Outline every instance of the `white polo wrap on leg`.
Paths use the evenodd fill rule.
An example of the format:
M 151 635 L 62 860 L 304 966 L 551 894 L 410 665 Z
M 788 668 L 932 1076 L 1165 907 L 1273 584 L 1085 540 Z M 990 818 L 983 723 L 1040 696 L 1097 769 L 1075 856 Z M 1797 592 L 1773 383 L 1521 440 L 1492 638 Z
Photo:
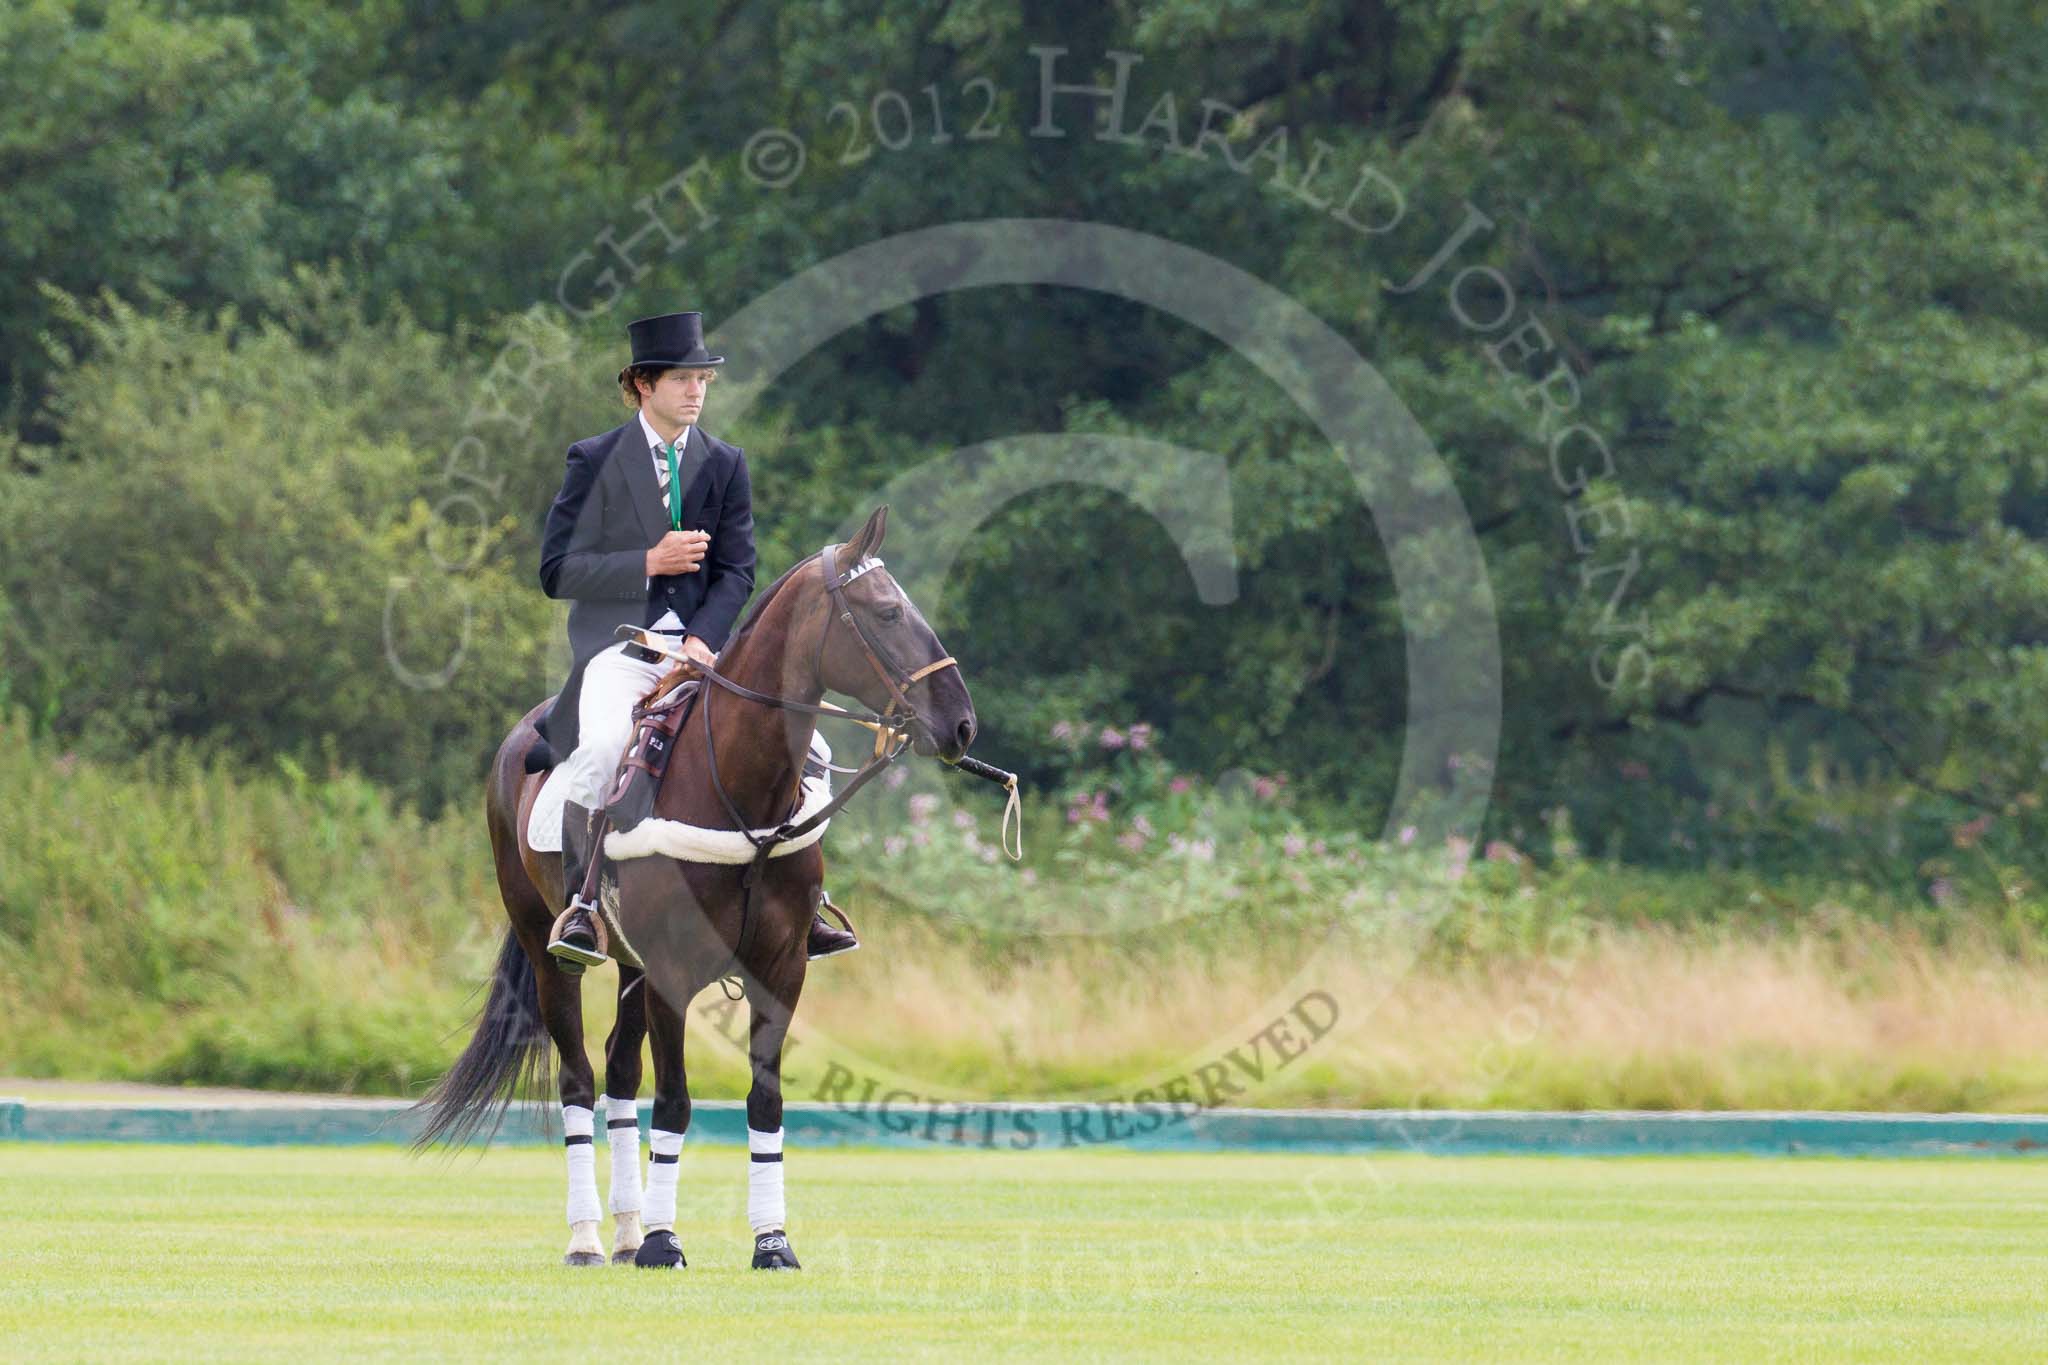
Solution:
M 756 1234 L 786 1228 L 783 1152 L 784 1131 L 780 1128 L 768 1133 L 750 1129 L 748 1134 L 750 1154 L 748 1216 L 751 1227 Z
M 674 1225 L 680 1154 L 684 1144 L 684 1134 L 657 1129 L 651 1131 L 650 1144 L 651 1157 L 648 1172 L 643 1223 L 648 1232 L 665 1228 L 672 1229 Z
M 611 1171 L 609 1206 L 612 1213 L 639 1214 L 643 1207 L 637 1101 L 631 1098 L 622 1099 L 606 1096 L 604 1100 Z
M 601 1217 L 601 1209 L 595 1175 L 593 1136 L 593 1111 L 586 1106 L 563 1105 L 562 1116 L 568 1177 L 567 1218 L 571 1226 L 581 1222 L 594 1222 Z

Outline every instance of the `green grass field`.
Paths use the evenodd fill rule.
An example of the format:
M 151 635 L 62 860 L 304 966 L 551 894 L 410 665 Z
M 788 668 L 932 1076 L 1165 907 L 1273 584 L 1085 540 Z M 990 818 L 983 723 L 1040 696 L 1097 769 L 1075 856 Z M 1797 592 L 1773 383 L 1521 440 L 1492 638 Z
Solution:
M 541 1148 L 416 1161 L 394 1150 L 18 1145 L 0 1147 L 0 1339 L 10 1359 L 565 1359 L 590 1356 L 899 1359 L 905 1356 L 1191 1358 L 2037 1359 L 2048 1353 L 2048 1163 L 2023 1160 L 1638 1159 L 800 1153 L 789 1161 L 792 1240 L 807 1269 L 784 1277 L 749 1272 L 742 1153 L 709 1147 L 685 1153 L 679 1227 L 692 1266 L 679 1274 L 562 1268 L 560 1155 Z

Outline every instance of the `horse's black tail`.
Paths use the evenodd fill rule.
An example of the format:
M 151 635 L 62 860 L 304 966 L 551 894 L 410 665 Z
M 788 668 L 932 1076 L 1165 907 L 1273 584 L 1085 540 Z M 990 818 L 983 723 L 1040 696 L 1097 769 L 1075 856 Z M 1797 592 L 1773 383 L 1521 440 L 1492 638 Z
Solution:
M 552 1068 L 551 1041 L 541 1017 L 533 966 L 514 933 L 506 933 L 472 1039 L 446 1075 L 410 1112 L 427 1114 L 413 1147 L 417 1150 L 439 1143 L 457 1149 L 481 1137 L 487 1141 L 501 1127 L 509 1102 L 522 1087 L 538 1094 L 550 1083 Z

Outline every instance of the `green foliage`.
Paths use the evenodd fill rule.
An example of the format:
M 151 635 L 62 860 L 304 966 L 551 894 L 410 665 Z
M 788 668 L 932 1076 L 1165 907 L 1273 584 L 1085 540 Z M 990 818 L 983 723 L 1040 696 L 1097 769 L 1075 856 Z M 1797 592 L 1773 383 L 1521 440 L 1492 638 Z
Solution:
M 442 277 L 447 243 L 422 230 L 462 214 L 446 123 L 434 109 L 405 110 L 370 86 L 321 90 L 321 71 L 341 47 L 309 40 L 311 32 L 346 39 L 329 25 L 300 31 L 289 57 L 250 18 L 157 1 L 105 6 L 86 0 L 30 0 L 0 12 L 0 82 L 12 95 L 0 113 L 0 165 L 9 188 L 9 211 L 0 246 L 0 377 L 31 401 L 64 366 L 37 343 L 56 319 L 42 285 L 83 293 L 109 287 L 133 298 L 157 288 L 199 309 L 261 303 L 277 278 L 298 263 L 353 257 L 367 269 L 363 295 L 378 302 L 431 287 Z
M 101 765 L 32 738 L 17 710 L 0 727 L 0 771 L 11 794 L 0 815 L 0 991 L 10 1025 L 0 1040 L 1 1065 L 15 1070 L 387 1092 L 417 1088 L 443 1067 L 461 996 L 440 973 L 482 974 L 499 928 L 479 913 L 496 905 L 489 858 L 464 822 L 425 823 L 361 776 L 340 772 L 313 777 L 285 759 L 283 774 L 251 777 L 190 745 L 167 746 L 145 765 Z
M 110 298 L 98 313 L 61 299 L 68 316 L 93 336 L 93 356 L 68 370 L 48 409 L 60 435 L 52 447 L 27 449 L 28 470 L 0 484 L 0 529 L 9 617 L 0 627 L 0 652 L 13 696 L 101 756 L 178 737 L 208 740 L 266 767 L 282 757 L 317 765 L 337 756 L 423 800 L 471 799 L 485 761 L 513 718 L 543 695 L 560 615 L 509 551 L 525 518 L 510 486 L 498 493 L 447 478 L 446 415 L 469 404 L 475 385 L 452 360 L 450 344 L 403 315 L 372 324 L 336 276 L 305 275 L 277 297 L 279 317 L 256 328 L 201 318 L 166 300 L 150 313 Z M 531 505 L 534 480 L 517 492 Z
M 2037 0 L 2002 6 L 1491 3 L 1067 6 L 1027 13 L 979 3 L 669 9 L 596 0 L 542 9 L 91 4 L 35 0 L 0 17 L 0 66 L 21 96 L 0 117 L 11 204 L 0 247 L 0 369 L 17 396 L 0 455 L 0 695 L 91 754 L 201 737 L 258 763 L 346 761 L 428 809 L 467 799 L 498 734 L 562 675 L 559 619 L 531 578 L 540 520 L 566 442 L 619 420 L 607 386 L 627 317 L 687 305 L 719 321 L 816 262 L 899 231 L 979 218 L 1044 216 L 1119 225 L 1196 248 L 1285 292 L 1383 374 L 1444 457 L 1481 538 L 1501 629 L 1504 732 L 1487 835 L 1530 847 L 1563 808 L 1590 851 L 1645 863 L 1831 866 L 1919 890 L 1963 872 L 1938 864 L 1956 829 L 1989 814 L 2001 885 L 2038 877 L 2048 704 L 2048 464 L 2042 456 L 2048 245 L 2038 230 L 2048 10 Z M 819 544 L 891 479 L 954 447 L 1037 431 L 1144 437 L 1225 458 L 1237 597 L 1203 606 L 1172 543 L 1128 497 L 1068 486 L 1020 497 L 975 533 L 939 622 L 975 684 L 987 756 L 1058 792 L 1076 775 L 1050 729 L 1152 723 L 1181 770 L 1287 773 L 1296 791 L 1372 830 L 1402 754 L 1409 635 L 1467 617 L 1477 603 L 1400 603 L 1377 527 L 1343 464 L 1280 388 L 1200 332 L 1107 295 L 992 288 L 937 295 L 878 314 L 792 369 L 743 423 L 707 426 L 749 447 L 766 574 Z M 712 223 L 619 275 L 620 297 L 578 320 L 556 306 L 564 270 L 603 233 L 643 227 L 642 198 L 701 160 Z M 1111 78 L 1110 50 L 1138 51 L 1124 129 L 1175 102 L 1139 145 L 1094 136 L 1095 105 L 1064 97 L 1058 138 L 1032 137 L 1045 43 L 1066 83 Z M 1288 189 L 1319 139 L 1333 168 L 1373 167 L 1401 190 L 1399 223 L 1365 236 Z M 741 166 L 748 136 L 772 125 L 804 138 L 810 157 L 786 189 L 762 189 Z M 917 135 L 893 148 L 858 121 L 891 89 L 909 101 Z M 1402 289 L 1476 208 L 1490 220 L 1433 281 Z M 1575 420 L 1612 450 L 1611 473 L 1586 444 L 1554 470 L 1548 447 Z M 1461 266 L 1497 271 L 1516 303 L 1500 325 L 1476 325 L 1498 288 Z M 1569 414 L 1546 412 L 1534 383 L 1562 374 L 1579 396 Z M 1243 112 L 1197 145 L 1203 99 Z M 1249 154 L 1286 128 L 1286 172 Z M 671 56 L 682 83 L 622 78 Z M 994 139 L 970 141 L 986 78 Z

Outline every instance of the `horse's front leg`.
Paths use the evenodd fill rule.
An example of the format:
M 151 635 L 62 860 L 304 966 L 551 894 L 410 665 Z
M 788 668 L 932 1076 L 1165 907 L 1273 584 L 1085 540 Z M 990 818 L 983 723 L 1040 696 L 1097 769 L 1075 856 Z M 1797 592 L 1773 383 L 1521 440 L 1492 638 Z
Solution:
M 784 1174 L 783 1098 L 780 1074 L 783 1048 L 803 981 L 806 960 L 800 946 L 770 982 L 749 981 L 751 1085 L 747 1101 L 749 1136 L 749 1182 L 748 1217 L 755 1239 L 752 1267 L 759 1270 L 795 1270 L 800 1268 L 787 1237 Z
M 644 1207 L 645 1235 L 633 1263 L 642 1268 L 682 1268 L 686 1263 L 680 1242 L 674 1231 L 680 1156 L 689 1124 L 691 1108 L 684 1065 L 684 1014 L 655 989 L 651 979 L 642 985 L 655 1077 L 655 1094 L 652 1114 L 651 1153 Z

